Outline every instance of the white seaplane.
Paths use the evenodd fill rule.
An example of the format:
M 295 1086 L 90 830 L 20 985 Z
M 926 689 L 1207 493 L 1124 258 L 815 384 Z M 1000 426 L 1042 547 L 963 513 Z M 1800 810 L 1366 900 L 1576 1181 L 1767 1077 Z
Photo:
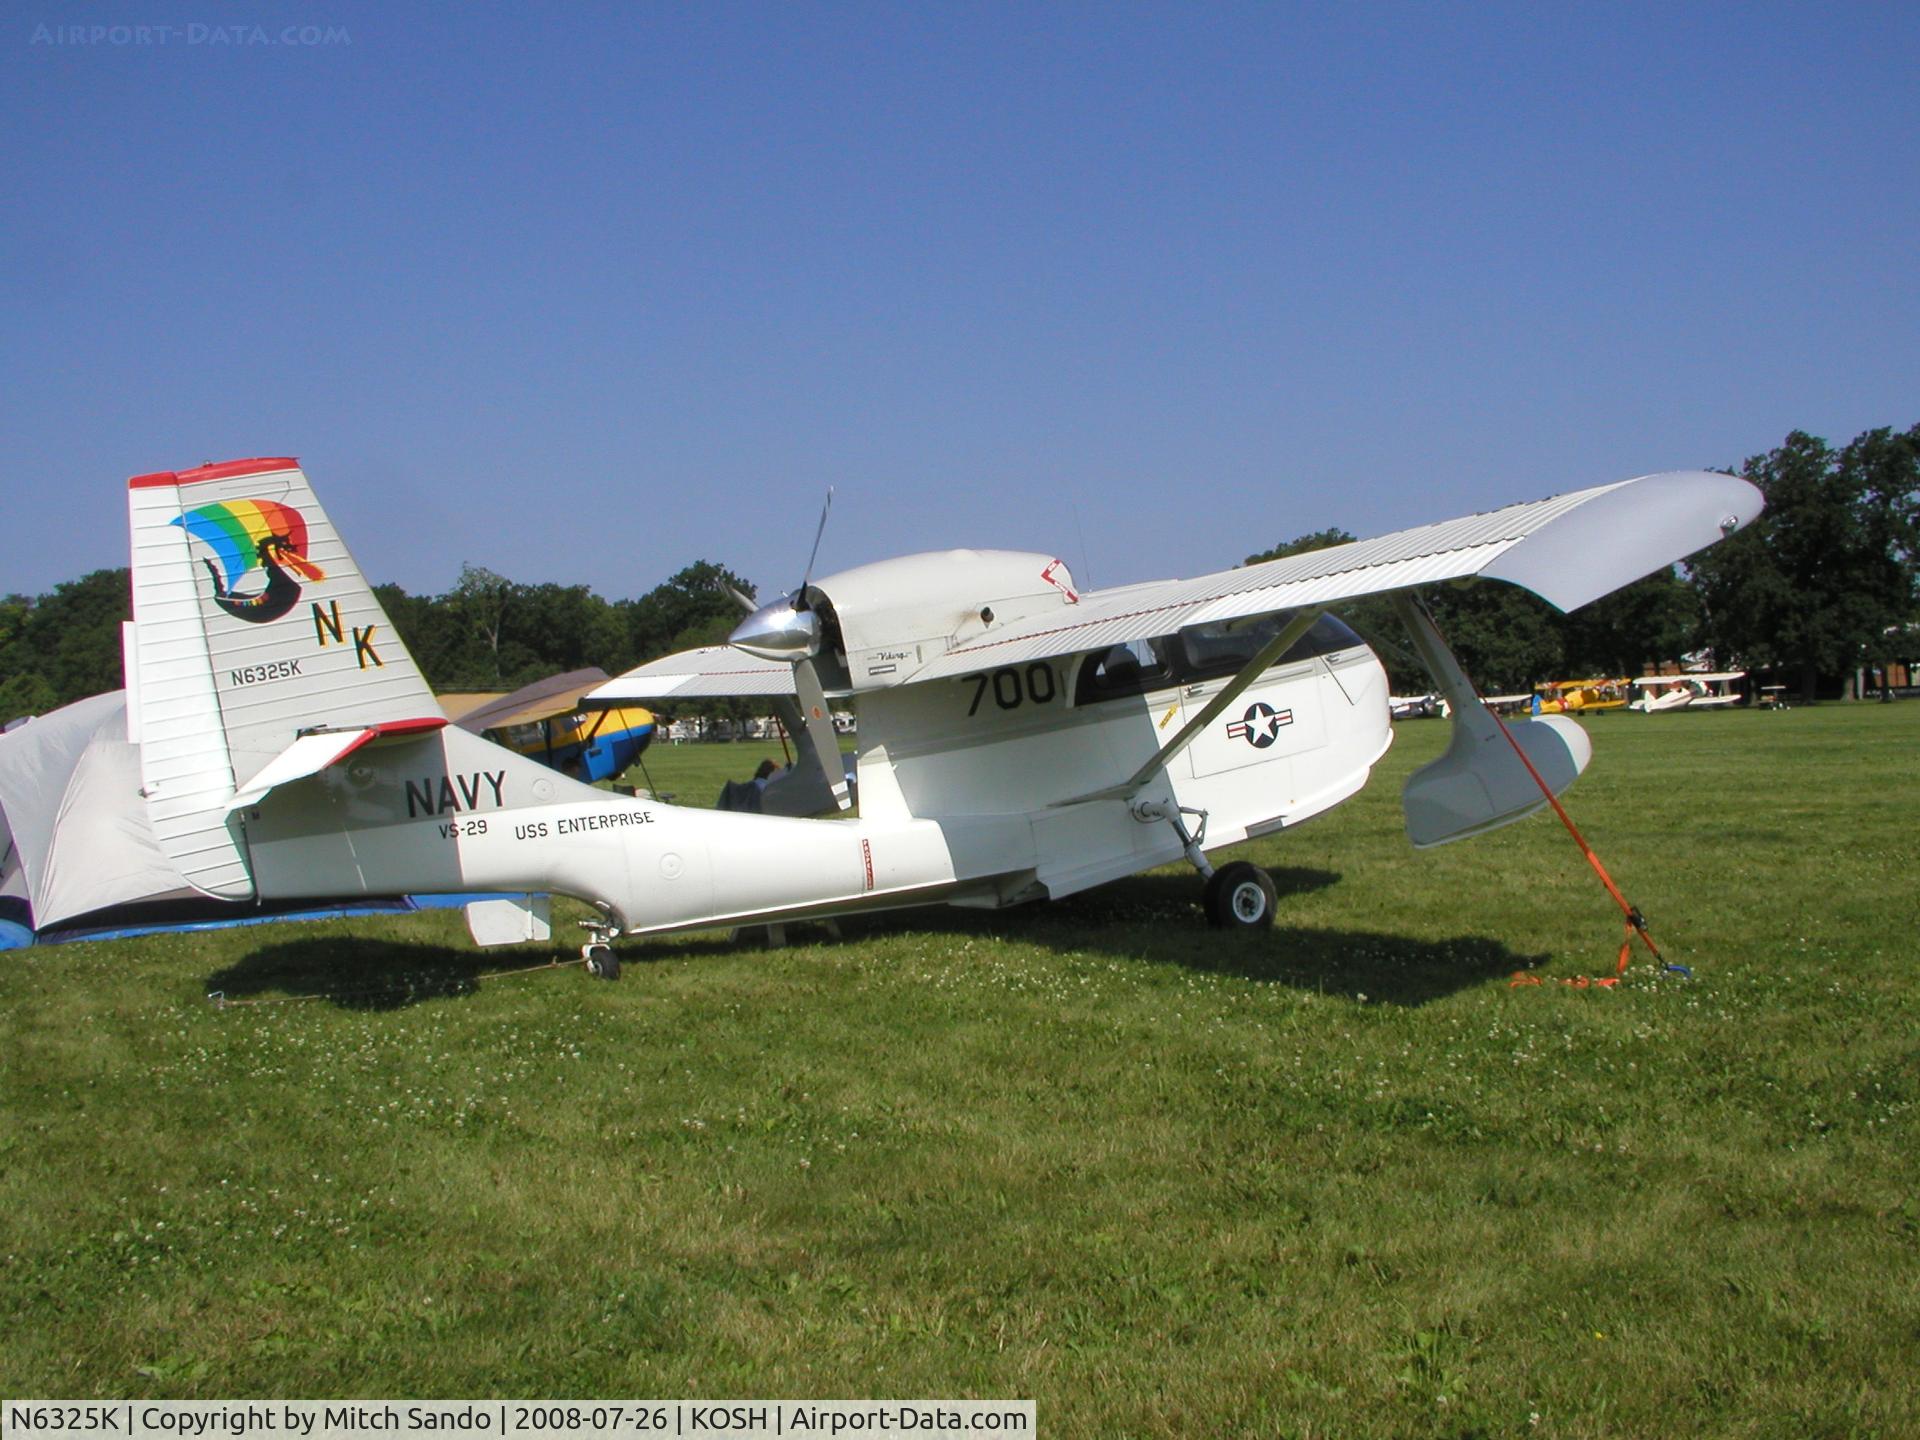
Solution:
M 156 842 L 195 889 L 232 900 L 482 892 L 502 896 L 470 912 L 481 943 L 531 933 L 502 919 L 554 892 L 588 903 L 588 971 L 616 976 L 615 937 L 766 924 L 933 903 L 992 908 L 1062 896 L 1185 857 L 1204 878 L 1207 915 L 1220 926 L 1269 925 L 1276 901 L 1272 878 L 1244 859 L 1213 868 L 1210 853 L 1255 837 L 1283 834 L 1356 794 L 1391 741 L 1386 675 L 1373 654 L 1330 610 L 1362 596 L 1387 594 L 1451 710 L 1450 748 L 1406 782 L 1403 807 L 1414 846 L 1438 845 L 1520 819 L 1577 778 L 1591 755 L 1583 727 L 1558 715 L 1513 722 L 1508 743 L 1417 599 L 1419 587 L 1466 577 L 1509 581 L 1569 610 L 1721 539 L 1760 513 L 1760 494 L 1740 478 L 1705 472 L 1661 473 L 1217 574 L 1085 592 L 1050 554 L 960 549 L 880 561 L 812 581 L 748 616 L 726 646 L 665 658 L 600 687 L 601 701 L 756 695 L 793 704 L 813 793 L 790 804 L 829 810 L 829 819 L 691 809 L 595 789 L 448 723 L 294 459 L 250 459 L 130 480 L 134 607 L 127 656 L 129 738 L 139 745 L 143 794 Z M 834 815 L 851 801 L 829 703 L 858 712 L 857 817 Z

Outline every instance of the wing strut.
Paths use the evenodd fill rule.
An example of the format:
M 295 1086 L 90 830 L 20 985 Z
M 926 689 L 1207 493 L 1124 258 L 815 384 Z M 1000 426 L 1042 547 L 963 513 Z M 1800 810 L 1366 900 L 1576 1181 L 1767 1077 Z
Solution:
M 1447 701 L 1454 715 L 1478 715 L 1484 707 L 1478 692 L 1443 639 L 1417 592 L 1402 591 L 1391 595 L 1392 605 L 1422 663 Z
M 1159 751 L 1122 784 L 1056 803 L 1051 808 L 1113 798 L 1130 797 L 1144 787 L 1307 633 L 1324 612 L 1323 606 L 1299 610 L 1269 643 L 1256 653 L 1222 690 L 1163 745 Z
M 794 667 L 798 698 L 806 733 L 821 764 L 825 780 L 839 809 L 845 811 L 852 803 L 837 735 L 827 700 L 812 659 L 808 657 L 797 662 Z
M 1258 652 L 1210 702 L 1163 745 L 1159 752 L 1131 776 L 1122 788 L 1123 793 L 1132 794 L 1141 788 L 1166 766 L 1308 632 L 1324 611 L 1319 606 L 1299 610 L 1272 640 Z
M 1449 701 L 1452 711 L 1448 748 L 1443 755 L 1419 769 L 1404 783 L 1402 801 L 1409 837 L 1416 848 L 1426 848 L 1473 836 L 1518 820 L 1542 808 L 1579 776 L 1591 758 L 1591 742 L 1582 726 L 1562 715 L 1547 715 L 1505 726 L 1480 702 L 1471 683 L 1415 594 L 1395 593 L 1394 606 L 1429 673 Z

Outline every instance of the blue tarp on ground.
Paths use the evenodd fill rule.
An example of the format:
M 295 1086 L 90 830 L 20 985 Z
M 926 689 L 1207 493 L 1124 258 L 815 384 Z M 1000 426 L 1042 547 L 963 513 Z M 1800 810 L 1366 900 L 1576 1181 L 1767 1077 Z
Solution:
M 102 918 L 102 923 L 64 927 L 39 935 L 25 925 L 0 918 L 0 950 L 83 941 L 116 940 L 154 934 L 199 931 L 282 922 L 335 919 L 367 914 L 401 914 L 433 909 L 457 909 L 478 901 L 503 898 L 491 892 L 410 896 L 398 899 L 349 901 L 300 909 L 278 908 L 268 909 L 234 906 L 235 914 L 202 913 L 175 919 Z

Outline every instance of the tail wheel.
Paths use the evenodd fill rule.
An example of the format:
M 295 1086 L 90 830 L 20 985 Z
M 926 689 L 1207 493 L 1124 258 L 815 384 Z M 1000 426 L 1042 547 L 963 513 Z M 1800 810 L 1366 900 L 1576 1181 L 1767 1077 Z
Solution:
M 1236 861 L 1217 869 L 1205 887 L 1205 908 L 1211 925 L 1226 929 L 1255 930 L 1272 926 L 1277 900 L 1277 889 L 1271 876 L 1263 869 L 1247 861 Z
M 618 980 L 620 973 L 620 962 L 610 946 L 603 944 L 590 944 L 584 948 L 585 967 L 589 975 L 604 980 Z

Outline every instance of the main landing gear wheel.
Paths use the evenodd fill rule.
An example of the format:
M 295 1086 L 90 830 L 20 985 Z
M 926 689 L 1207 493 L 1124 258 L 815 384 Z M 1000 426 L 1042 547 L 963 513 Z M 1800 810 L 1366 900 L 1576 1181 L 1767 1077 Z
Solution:
M 1207 882 L 1204 899 L 1209 922 L 1218 928 L 1252 930 L 1271 927 L 1277 902 L 1277 889 L 1271 876 L 1263 869 L 1247 861 L 1235 861 L 1217 869 Z
M 594 943 L 583 947 L 582 952 L 587 972 L 590 976 L 605 980 L 617 980 L 620 975 L 620 962 L 611 947 L 605 944 Z

